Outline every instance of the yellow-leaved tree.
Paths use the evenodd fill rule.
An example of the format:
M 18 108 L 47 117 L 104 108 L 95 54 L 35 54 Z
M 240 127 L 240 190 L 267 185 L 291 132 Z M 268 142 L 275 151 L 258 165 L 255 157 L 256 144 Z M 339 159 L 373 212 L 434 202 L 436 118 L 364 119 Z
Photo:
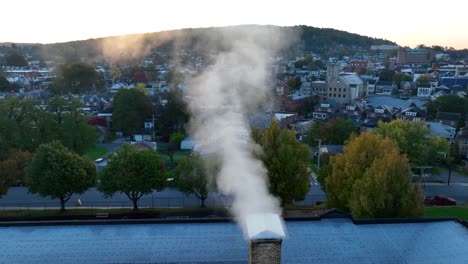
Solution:
M 422 194 L 419 186 L 411 182 L 412 174 L 406 156 L 400 153 L 399 149 L 392 140 L 381 137 L 372 133 L 363 133 L 359 136 L 353 136 L 344 148 L 344 153 L 331 158 L 332 171 L 325 181 L 325 188 L 329 205 L 338 208 L 349 211 L 358 217 L 412 217 L 422 215 Z

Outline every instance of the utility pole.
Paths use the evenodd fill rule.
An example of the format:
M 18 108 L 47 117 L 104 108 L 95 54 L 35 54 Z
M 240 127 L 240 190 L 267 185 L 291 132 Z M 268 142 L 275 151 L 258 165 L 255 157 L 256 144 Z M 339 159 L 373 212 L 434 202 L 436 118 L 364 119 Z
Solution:
M 318 156 L 317 165 L 317 169 L 320 169 L 320 164 L 321 148 L 321 139 L 314 139 L 319 142 L 318 149 Z
M 448 186 L 450 186 L 451 174 L 451 167 L 452 167 L 450 163 L 448 166 Z
M 152 138 L 153 142 L 156 142 L 155 137 L 155 123 L 154 112 L 152 115 Z

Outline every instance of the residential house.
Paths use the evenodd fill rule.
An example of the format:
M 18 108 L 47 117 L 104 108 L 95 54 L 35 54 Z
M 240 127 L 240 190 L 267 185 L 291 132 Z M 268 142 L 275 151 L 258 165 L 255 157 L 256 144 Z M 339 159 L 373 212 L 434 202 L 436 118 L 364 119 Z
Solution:
M 402 82 L 398 91 L 398 95 L 401 97 L 407 98 L 411 97 L 416 88 L 416 86 L 414 82 Z
M 418 87 L 417 90 L 417 96 L 420 97 L 429 97 L 433 94 L 434 88 L 430 87 Z
M 423 109 L 416 107 L 411 107 L 407 109 L 402 111 L 395 116 L 399 119 L 411 121 L 415 122 L 420 121 L 425 121 L 427 116 L 427 111 Z
M 313 124 L 313 120 L 298 120 L 290 125 L 291 127 L 295 129 L 296 133 L 299 135 L 306 135 L 309 131 L 311 127 Z
M 330 100 L 325 100 L 319 104 L 315 107 L 315 111 L 313 113 L 313 119 L 326 120 L 330 118 L 335 116 L 341 106 L 341 105 L 334 101 Z
M 426 124 L 432 134 L 445 138 L 447 141 L 451 142 L 453 141 L 456 134 L 456 128 L 451 126 L 436 122 L 426 122 Z
M 354 119 L 352 120 L 359 119 L 360 119 L 364 117 L 364 112 L 365 110 L 363 105 L 356 102 L 351 102 L 353 103 L 348 103 L 344 104 L 341 108 L 337 109 L 340 114 L 345 116 L 345 118 Z
M 157 149 L 157 144 L 156 142 L 144 141 L 135 141 L 130 143 L 132 144 L 131 145 L 143 150 L 148 149 L 156 151 Z
M 331 155 L 342 154 L 344 153 L 343 147 L 345 146 L 343 145 L 336 145 L 328 144 L 326 145 L 322 145 L 320 149 L 320 153 L 323 154 L 327 154 Z
M 460 153 L 463 157 L 464 159 L 468 159 L 468 126 L 464 125 L 466 126 L 462 128 L 458 131 L 456 138 L 456 140 L 460 149 Z
M 384 95 L 392 95 L 394 92 L 396 88 L 396 85 L 392 82 L 394 81 L 378 81 L 375 85 L 375 94 Z
M 300 118 L 300 117 L 297 113 L 285 112 L 279 112 L 274 114 L 274 117 L 278 122 L 280 126 L 280 127 L 284 128 L 288 127 L 293 123 L 299 120 Z
M 378 80 L 372 79 L 370 80 L 368 80 L 367 86 L 367 90 L 368 94 L 372 94 L 375 93 L 375 89 L 377 81 Z
M 369 131 L 377 127 L 379 121 L 380 122 L 391 122 L 394 118 L 395 114 L 397 110 L 394 108 L 389 107 L 385 105 L 380 105 L 375 107 L 371 106 L 368 106 L 366 110 L 365 108 L 364 115 L 364 120 L 359 125 L 359 127 L 361 131 Z
M 440 123 L 445 124 L 443 125 L 448 125 L 455 128 L 458 127 L 459 122 L 461 119 L 461 115 L 460 113 L 444 112 L 437 112 L 436 116 L 436 120 Z
M 133 140 L 137 142 L 146 141 L 153 141 L 153 129 L 142 129 L 136 133 L 133 134 Z
M 264 111 L 258 111 L 256 112 L 251 114 L 247 116 L 247 119 L 249 123 L 250 127 L 255 128 L 267 128 L 270 126 L 272 119 L 272 114 Z

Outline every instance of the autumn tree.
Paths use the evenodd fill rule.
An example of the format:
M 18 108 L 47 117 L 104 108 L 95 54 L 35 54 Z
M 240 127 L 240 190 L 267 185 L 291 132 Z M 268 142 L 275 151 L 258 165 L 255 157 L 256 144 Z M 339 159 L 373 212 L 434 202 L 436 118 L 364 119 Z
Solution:
M 12 185 L 22 184 L 26 184 L 26 172 L 25 170 L 28 163 L 29 163 L 33 156 L 31 152 L 18 150 L 19 149 L 10 149 L 8 152 L 8 158 L 4 160 L 0 160 L 0 184 L 3 188 L 0 187 L 0 195 L 2 195 L 2 190 Z
M 15 184 L 15 179 L 13 175 L 14 175 L 16 168 L 14 167 L 16 167 L 13 161 L 11 160 L 6 160 L 4 161 L 0 161 L 0 197 L 8 192 L 8 190 L 11 186 Z
M 290 204 L 294 201 L 303 200 L 310 189 L 309 176 L 310 178 L 309 166 L 310 152 L 308 146 L 300 142 L 296 139 L 295 132 L 287 129 L 281 129 L 275 120 L 268 128 L 262 131 L 256 130 L 253 134 L 254 139 L 263 149 L 263 153 L 259 156 L 268 171 L 269 187 L 269 191 L 274 195 L 280 199 L 283 205 Z
M 419 216 L 422 212 L 422 195 L 419 186 L 411 183 L 412 174 L 406 157 L 400 153 L 399 149 L 390 139 L 381 137 L 372 133 L 364 133 L 359 136 L 353 136 L 344 149 L 344 153 L 331 157 L 332 172 L 325 178 L 325 188 L 329 205 L 349 211 L 358 217 L 410 217 Z
M 449 143 L 444 139 L 430 134 L 428 129 L 424 122 L 412 122 L 398 119 L 388 123 L 380 122 L 375 130 L 376 134 L 393 140 L 399 148 L 402 153 L 406 154 L 409 161 L 412 165 L 430 165 L 436 163 L 441 155 L 440 153 L 444 153 L 448 154 L 449 150 Z
M 209 191 L 209 170 L 201 156 L 197 154 L 193 154 L 193 155 L 182 160 L 178 164 L 173 173 L 176 187 L 182 192 L 188 195 L 193 195 L 199 199 L 201 203 L 201 207 L 205 207 L 205 201 L 208 197 Z
M 120 89 L 114 97 L 112 119 L 113 117 L 113 127 L 118 131 L 122 131 L 125 135 L 129 135 L 136 132 L 143 127 L 146 118 L 152 115 L 152 104 L 150 98 L 141 91 L 137 89 Z
M 74 193 L 81 194 L 96 184 L 96 168 L 93 162 L 76 154 L 69 150 L 57 141 L 51 143 L 40 145 L 33 159 L 27 168 L 27 185 L 30 192 L 39 194 L 44 197 L 49 196 L 54 199 L 59 198 L 62 212 L 65 210 L 65 204 Z
M 128 144 L 124 144 L 122 148 L 116 150 L 115 154 L 110 155 L 108 159 L 108 164 L 100 176 L 100 183 L 98 188 L 104 195 L 109 197 L 116 193 L 123 193 L 132 201 L 134 210 L 138 210 L 138 201 L 143 195 L 152 193 L 154 190 L 159 191 L 163 190 L 166 186 L 166 176 L 163 170 L 162 164 L 157 153 L 153 150 L 148 149 L 142 150 Z
M 110 74 L 113 78 L 113 79 L 117 81 L 121 79 L 122 79 L 123 75 L 120 69 L 117 65 L 113 65 L 110 70 Z
M 357 127 L 353 124 L 352 120 L 348 120 L 338 117 L 339 118 L 334 118 L 326 122 L 319 121 L 315 121 L 311 127 L 308 134 L 309 143 L 311 146 L 315 146 L 319 143 L 315 139 L 321 139 L 323 144 L 343 144 L 349 138 L 351 134 L 357 132 Z

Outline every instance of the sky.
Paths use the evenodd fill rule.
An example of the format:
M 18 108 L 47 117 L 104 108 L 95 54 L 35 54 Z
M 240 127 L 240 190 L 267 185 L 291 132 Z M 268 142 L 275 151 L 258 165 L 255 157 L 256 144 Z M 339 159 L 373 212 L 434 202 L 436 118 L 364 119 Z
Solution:
M 211 27 L 246 24 L 253 24 L 286 26 L 301 25 L 337 29 L 368 36 L 382 38 L 394 41 L 401 45 L 413 47 L 419 44 L 447 46 L 459 49 L 468 47 L 468 20 L 466 16 L 468 8 L 468 0 L 429 1 L 425 0 L 395 0 L 389 1 L 367 0 L 329 0 L 325 1 L 309 0 L 290 0 L 286 1 L 268 0 L 13 0 L 1 0 L 2 17 L 0 27 L 0 42 L 49 43 L 136 33 L 143 33 L 184 28 Z

